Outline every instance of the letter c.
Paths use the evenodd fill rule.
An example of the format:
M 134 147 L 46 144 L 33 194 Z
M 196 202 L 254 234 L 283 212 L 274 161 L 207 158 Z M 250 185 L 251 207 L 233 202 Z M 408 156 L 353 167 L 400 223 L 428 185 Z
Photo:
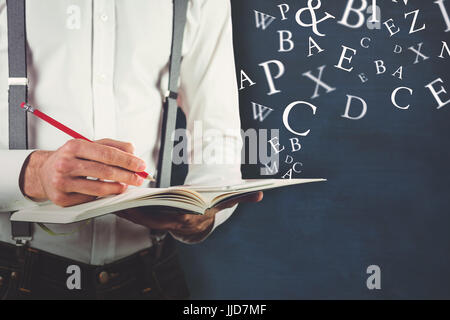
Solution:
M 287 130 L 296 135 L 302 136 L 306 136 L 309 134 L 310 130 L 308 130 L 302 133 L 297 132 L 293 130 L 289 124 L 288 120 L 289 114 L 292 108 L 297 105 L 300 104 L 304 104 L 310 107 L 313 111 L 313 115 L 315 115 L 317 107 L 307 102 L 301 101 L 295 101 L 293 102 L 287 106 L 283 114 L 283 123 L 285 126 Z
M 407 87 L 398 87 L 392 92 L 391 96 L 391 100 L 394 106 L 400 109 L 406 110 L 407 109 L 411 106 L 409 105 L 408 105 L 404 107 L 399 106 L 396 101 L 396 96 L 399 90 L 405 90 L 409 91 L 411 95 L 413 94 L 413 90 Z
M 371 42 L 371 39 L 367 37 L 363 37 L 365 38 L 362 38 L 360 43 L 361 47 L 366 48 L 366 49 L 370 47 L 367 43 L 367 45 L 364 45 L 364 41 L 366 40 L 370 42 Z

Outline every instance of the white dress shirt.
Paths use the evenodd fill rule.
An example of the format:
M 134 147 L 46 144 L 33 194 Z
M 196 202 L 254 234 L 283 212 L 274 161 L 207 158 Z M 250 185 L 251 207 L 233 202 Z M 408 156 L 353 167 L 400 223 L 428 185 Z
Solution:
M 154 173 L 158 160 L 162 105 L 162 100 L 168 87 L 168 64 L 171 47 L 172 23 L 172 0 L 73 0 L 68 2 L 59 0 L 27 0 L 26 5 L 26 22 L 28 50 L 29 103 L 92 140 L 110 138 L 134 143 L 135 154 L 147 162 L 147 172 Z M 237 142 L 225 146 L 223 152 L 239 153 L 241 144 L 238 99 L 233 50 L 230 5 L 229 0 L 193 0 L 189 2 L 183 49 L 180 84 L 180 104 L 187 117 L 187 129 L 192 130 L 195 121 L 201 120 L 203 131 L 214 128 L 223 133 L 222 137 L 215 135 L 203 144 L 203 149 L 225 138 Z M 6 0 L 0 0 L 0 241 L 11 242 L 9 211 L 37 204 L 24 197 L 19 188 L 18 179 L 24 161 L 33 149 L 56 150 L 71 138 L 34 116 L 28 116 L 29 151 L 8 150 L 8 73 Z M 83 225 L 78 232 L 64 236 L 51 236 L 35 225 L 33 247 L 83 262 L 98 265 L 115 261 L 152 245 L 148 229 L 111 214 L 93 220 L 90 224 Z M 239 181 L 241 176 L 239 163 L 227 165 L 201 164 L 190 165 L 186 184 L 213 184 Z M 63 233 L 79 228 L 77 224 L 67 225 L 49 225 L 54 231 Z M 233 208 L 219 212 L 216 217 L 214 228 L 225 220 L 233 213 Z

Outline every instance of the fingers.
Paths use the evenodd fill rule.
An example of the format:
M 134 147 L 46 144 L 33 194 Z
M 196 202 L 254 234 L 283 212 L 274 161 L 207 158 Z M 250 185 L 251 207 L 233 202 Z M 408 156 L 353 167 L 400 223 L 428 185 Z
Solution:
M 145 170 L 145 162 L 132 154 L 134 148 L 131 143 L 123 142 L 110 139 L 102 139 L 94 143 L 80 139 L 74 139 L 69 141 L 56 151 L 49 154 L 36 171 L 37 178 L 42 187 L 42 199 L 48 199 L 60 206 L 66 206 L 78 204 L 93 200 L 97 197 L 119 194 L 125 191 L 128 185 L 140 186 L 145 180 L 134 173 Z M 86 177 L 98 178 L 97 182 L 86 178 Z M 114 182 L 106 182 L 102 180 L 116 181 Z
M 116 167 L 111 166 L 100 163 L 101 162 L 90 161 L 79 159 L 75 159 L 73 167 L 69 174 L 73 177 L 92 177 L 101 179 L 106 180 L 110 180 L 123 183 L 129 185 L 140 186 L 144 181 L 144 179 L 133 172 Z
M 83 159 L 97 161 L 106 164 L 119 167 L 135 172 L 141 172 L 145 170 L 145 162 L 141 159 L 129 153 L 110 146 L 97 143 L 94 143 L 78 139 L 74 139 L 67 142 L 62 148 L 63 153 Z
M 263 200 L 264 194 L 262 191 L 258 191 L 260 192 L 251 193 L 247 195 L 244 197 L 240 198 L 240 202 L 259 202 Z
M 115 182 L 106 182 L 84 179 L 86 178 L 57 178 L 53 177 L 45 187 L 47 192 L 48 198 L 55 204 L 63 207 L 70 206 L 87 202 L 94 200 L 98 197 L 119 194 L 125 191 L 127 187 L 127 185 Z
M 116 182 L 105 182 L 80 178 L 75 179 L 68 179 L 67 184 L 63 186 L 59 189 L 62 190 L 66 193 L 77 193 L 91 196 L 95 196 L 99 197 L 119 194 L 125 191 L 127 187 L 126 185 Z
M 82 194 L 73 193 L 69 194 L 61 193 L 56 197 L 51 200 L 56 204 L 62 207 L 66 207 L 75 205 L 95 200 L 97 198 L 94 196 L 90 196 Z
M 215 207 L 219 210 L 221 210 L 233 207 L 238 204 L 241 203 L 246 203 L 250 202 L 251 203 L 260 202 L 263 198 L 263 192 L 259 191 L 248 194 L 243 195 L 229 200 L 221 203 Z
M 171 230 L 175 228 L 175 222 L 172 220 L 176 219 L 176 216 L 172 217 L 172 215 L 164 217 L 154 212 L 143 213 L 136 209 L 129 209 L 124 212 L 118 214 L 119 217 L 123 218 L 132 222 L 136 224 L 142 225 L 146 227 L 151 229 L 162 230 Z
M 178 234 L 188 235 L 201 233 L 211 226 L 214 221 L 214 216 L 199 215 L 162 212 L 157 208 L 150 208 L 146 212 L 141 209 L 129 209 L 118 214 L 119 217 L 126 219 L 134 223 L 145 226 L 150 229 L 165 230 L 175 232 Z
M 173 232 L 178 235 L 187 235 L 201 234 L 212 228 L 216 214 L 221 210 L 232 207 L 241 202 L 257 202 L 262 200 L 263 196 L 263 192 L 253 192 L 255 193 L 246 194 L 239 197 L 223 203 L 216 207 L 208 210 L 208 211 L 205 215 L 183 214 L 171 212 L 166 208 L 163 208 L 131 209 L 118 213 L 119 217 L 126 219 L 134 223 L 145 226 L 148 228 L 162 230 L 167 230 Z
M 133 154 L 135 149 L 134 145 L 132 143 L 128 142 L 124 142 L 116 140 L 110 139 L 100 139 L 102 140 L 97 140 L 95 141 L 96 143 L 112 147 L 114 147 L 123 151 L 129 153 Z

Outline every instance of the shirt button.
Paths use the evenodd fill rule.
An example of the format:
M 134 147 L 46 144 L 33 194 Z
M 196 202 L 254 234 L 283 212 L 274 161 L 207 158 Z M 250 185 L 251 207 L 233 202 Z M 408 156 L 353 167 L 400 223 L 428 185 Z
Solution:
M 107 75 L 105 74 L 101 74 L 99 75 L 99 79 L 101 82 L 105 82 L 107 79 Z
M 100 19 L 104 22 L 106 22 L 108 19 L 108 15 L 104 14 L 103 13 L 100 17 Z
M 110 278 L 108 272 L 104 271 L 100 272 L 100 273 L 98 277 L 98 279 L 101 285 L 102 283 L 103 285 L 108 283 Z

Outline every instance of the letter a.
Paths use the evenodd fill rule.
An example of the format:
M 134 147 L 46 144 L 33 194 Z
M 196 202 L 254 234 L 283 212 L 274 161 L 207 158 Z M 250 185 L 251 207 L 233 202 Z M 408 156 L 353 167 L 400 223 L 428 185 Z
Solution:
M 81 27 L 81 10 L 79 6 L 77 5 L 69 5 L 67 9 L 67 15 L 68 15 L 66 23 L 66 28 L 70 30 L 74 30 L 82 28 Z
M 380 290 L 381 288 L 381 271 L 379 266 L 375 265 L 372 265 L 367 268 L 367 274 L 371 274 L 368 278 L 366 282 L 367 287 L 370 291 L 375 289 Z
M 401 80 L 403 80 L 403 68 L 401 65 L 392 75 L 392 76 L 397 77 Z
M 322 53 L 320 52 L 324 51 L 315 41 L 310 35 L 309 40 L 309 53 L 307 57 L 313 56 L 312 49 L 315 48 L 319 51 L 316 53 Z
M 71 265 L 67 267 L 66 273 L 71 275 L 67 278 L 66 285 L 69 290 L 73 290 L 75 289 L 80 290 L 81 288 L 81 270 L 79 266 L 75 265 Z
M 244 82 L 249 82 L 249 86 L 251 86 L 255 85 L 255 82 L 252 81 L 243 70 L 241 70 L 240 75 L 240 86 L 239 90 L 243 90 L 245 88 L 244 86 Z

